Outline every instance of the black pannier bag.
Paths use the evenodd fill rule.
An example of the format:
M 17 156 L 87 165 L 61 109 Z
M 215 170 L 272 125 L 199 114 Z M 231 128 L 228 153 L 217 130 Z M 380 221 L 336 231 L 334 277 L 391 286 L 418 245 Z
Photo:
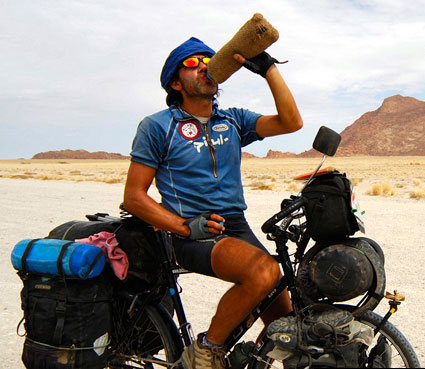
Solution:
M 23 362 L 27 369 L 90 369 L 104 368 L 107 363 L 108 352 L 107 348 L 110 342 L 112 289 L 103 275 L 90 279 L 63 278 L 62 276 L 46 276 L 20 271 L 19 273 L 24 285 L 21 294 L 21 301 L 24 314 L 24 324 L 26 335 L 22 357 Z
M 307 198 L 306 212 L 307 224 L 311 238 L 316 241 L 327 242 L 331 242 L 343 239 L 355 233 L 359 228 L 356 218 L 351 209 L 351 183 L 345 174 L 337 172 L 316 176 L 302 191 L 302 196 Z
M 108 348 L 112 329 L 112 313 L 114 286 L 120 287 L 120 283 L 137 283 L 139 291 L 144 277 L 146 290 L 155 284 L 161 292 L 157 299 L 172 312 L 172 303 L 165 304 L 164 288 L 160 280 L 160 263 L 157 247 L 157 236 L 152 227 L 136 217 L 118 218 L 109 218 L 107 214 L 98 214 L 88 217 L 91 221 L 70 221 L 53 228 L 46 238 L 72 241 L 90 236 L 104 231 L 114 233 L 121 249 L 126 252 L 130 263 L 130 270 L 138 274 L 135 280 L 130 273 L 124 281 L 119 281 L 108 267 L 99 277 L 88 279 L 71 278 L 60 275 L 43 275 L 39 273 L 30 273 L 24 270 L 18 272 L 24 284 L 21 294 L 21 301 L 24 314 L 24 326 L 26 334 L 22 359 L 27 369 L 100 369 L 107 365 Z

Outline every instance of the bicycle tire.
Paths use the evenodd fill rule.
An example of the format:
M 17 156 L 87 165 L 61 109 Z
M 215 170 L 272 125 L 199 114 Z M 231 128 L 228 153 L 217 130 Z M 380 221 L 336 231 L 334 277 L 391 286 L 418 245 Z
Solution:
M 368 354 L 378 339 L 381 335 L 385 337 L 392 350 L 392 362 L 390 367 L 398 368 L 402 367 L 409 368 L 420 368 L 421 366 L 419 361 L 411 345 L 405 337 L 394 325 L 387 321 L 380 329 L 374 340 L 374 341 L 367 351 Z M 266 355 L 275 347 L 272 341 L 266 337 L 264 337 L 264 343 L 255 356 L 250 362 L 249 369 L 261 369 L 276 368 L 277 364 L 270 358 Z M 380 324 L 383 318 L 379 315 L 371 311 L 367 311 L 360 317 L 356 319 L 374 329 Z M 366 368 L 374 366 L 365 365 Z
M 420 368 L 421 366 L 418 358 L 413 348 L 404 335 L 391 323 L 388 320 L 380 329 L 379 334 L 383 335 L 388 340 L 394 354 L 392 362 L 392 367 Z M 383 318 L 379 315 L 371 311 L 367 311 L 358 318 L 359 321 L 368 325 L 374 329 L 380 324 Z M 399 358 L 395 357 L 394 349 L 397 351 Z
M 111 354 L 109 359 L 107 368 L 111 369 L 126 368 L 145 368 L 149 369 L 158 368 L 164 368 L 168 367 L 179 359 L 183 350 L 183 344 L 175 323 L 167 312 L 159 305 L 147 305 L 140 311 L 136 311 L 137 317 L 130 322 L 125 316 L 126 314 L 125 305 L 121 305 L 125 308 L 120 311 L 114 311 L 114 335 L 120 335 L 124 338 L 119 342 L 114 342 L 114 336 L 112 337 Z

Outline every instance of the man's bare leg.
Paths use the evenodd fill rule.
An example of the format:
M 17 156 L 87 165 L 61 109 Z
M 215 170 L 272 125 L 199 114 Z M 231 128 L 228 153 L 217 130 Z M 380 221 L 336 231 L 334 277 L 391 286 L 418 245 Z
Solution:
M 230 333 L 273 288 L 281 275 L 278 263 L 269 255 L 263 251 L 241 240 L 233 238 L 227 238 L 218 242 L 215 246 L 212 252 L 212 267 L 217 277 L 223 280 L 235 283 L 223 296 L 218 304 L 217 310 L 215 315 L 212 319 L 207 335 L 207 339 L 211 342 L 217 344 L 223 344 Z

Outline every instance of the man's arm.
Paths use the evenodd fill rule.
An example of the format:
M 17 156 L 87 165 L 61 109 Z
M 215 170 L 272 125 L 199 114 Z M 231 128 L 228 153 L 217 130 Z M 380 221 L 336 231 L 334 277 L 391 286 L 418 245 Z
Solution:
M 140 163 L 135 162 L 131 162 L 128 173 L 124 193 L 124 207 L 131 213 L 150 224 L 160 229 L 172 232 L 180 235 L 186 237 L 190 236 L 191 232 L 189 226 L 184 224 L 185 219 L 169 211 L 163 207 L 152 198 L 147 193 L 152 183 L 154 177 L 156 173 L 156 169 Z M 214 213 L 207 223 L 211 233 L 217 234 L 221 234 L 225 227 L 216 222 L 221 222 L 225 220 Z
M 265 77 L 273 96 L 278 114 L 272 115 L 265 115 L 260 117 L 257 121 L 256 129 L 258 136 L 263 137 L 261 138 L 294 132 L 302 128 L 303 122 L 293 97 L 278 69 L 273 63 L 266 73 Z M 234 58 L 241 63 L 245 63 L 245 58 L 238 54 L 235 54 Z
M 165 230 L 185 236 L 189 236 L 190 233 L 189 226 L 182 224 L 187 220 L 170 212 L 164 208 L 152 198 L 147 193 L 152 183 L 154 177 L 156 173 L 156 169 L 140 163 L 135 162 L 131 162 L 128 173 L 124 193 L 124 206 L 129 212 L 160 229 Z
M 258 136 L 265 137 L 294 132 L 302 128 L 303 122 L 291 92 L 290 91 L 276 66 L 272 65 L 266 73 L 266 79 L 274 98 L 277 111 L 277 114 L 261 116 L 257 122 L 256 129 Z

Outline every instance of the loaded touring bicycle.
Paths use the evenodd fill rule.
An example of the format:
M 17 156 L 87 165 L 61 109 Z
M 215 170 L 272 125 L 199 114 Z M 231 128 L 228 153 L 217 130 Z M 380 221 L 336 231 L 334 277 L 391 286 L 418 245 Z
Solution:
M 311 175 L 298 177 L 306 182 L 301 192 L 282 201 L 280 211 L 264 222 L 262 230 L 276 247 L 275 258 L 280 264 L 285 275 L 270 293 L 233 332 L 226 341 L 227 364 L 234 369 L 339 367 L 421 367 L 411 344 L 389 320 L 405 298 L 401 293 L 386 293 L 384 253 L 377 242 L 354 234 L 364 227 L 352 184 L 345 174 L 330 168 L 321 169 L 326 156 L 334 156 L 341 136 L 326 127 L 321 127 L 312 146 L 324 155 L 319 167 Z M 169 234 L 154 229 L 122 208 L 120 218 L 101 213 L 87 216 L 88 221 L 71 221 L 54 228 L 46 238 L 23 240 L 16 245 L 12 254 L 12 262 L 24 284 L 21 296 L 24 317 L 17 330 L 25 337 L 22 359 L 27 368 L 163 368 L 179 367 L 182 351 L 195 340 L 180 297 L 181 290 L 177 282 L 179 274 L 187 272 L 175 262 Z M 242 341 L 244 335 L 271 303 L 286 287 L 290 291 L 294 313 L 280 318 L 268 326 L 263 335 L 254 343 Z M 130 266 L 123 279 L 122 265 L 107 260 L 107 256 L 115 260 L 130 259 Z M 388 312 L 382 317 L 372 310 L 388 301 Z M 96 244 L 101 236 L 101 248 Z

